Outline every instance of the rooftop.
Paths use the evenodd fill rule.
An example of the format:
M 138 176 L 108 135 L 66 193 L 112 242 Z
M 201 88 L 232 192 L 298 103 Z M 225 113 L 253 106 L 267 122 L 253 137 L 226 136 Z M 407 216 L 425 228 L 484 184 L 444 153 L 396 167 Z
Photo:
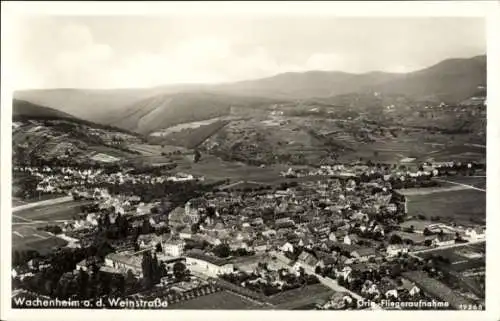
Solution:
M 142 258 L 138 256 L 136 256 L 129 254 L 113 253 L 111 253 L 106 256 L 106 258 L 111 260 L 117 262 L 128 265 L 128 266 L 132 266 L 136 268 L 141 268 Z
M 200 250 L 194 249 L 186 253 L 186 257 L 202 260 L 215 265 L 222 266 L 230 263 L 231 262 L 227 259 L 221 258 L 215 256 L 209 255 Z
M 426 292 L 435 297 L 443 301 L 448 302 L 453 308 L 458 309 L 462 306 L 472 304 L 468 300 L 454 292 L 454 291 L 444 284 L 437 280 L 429 277 L 425 272 L 421 271 L 412 271 L 410 272 L 404 272 L 403 276 L 413 282 L 419 287 Z

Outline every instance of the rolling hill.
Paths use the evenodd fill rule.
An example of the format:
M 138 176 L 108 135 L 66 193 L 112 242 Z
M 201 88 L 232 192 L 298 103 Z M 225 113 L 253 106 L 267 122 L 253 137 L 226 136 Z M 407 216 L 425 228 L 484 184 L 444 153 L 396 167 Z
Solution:
M 279 102 L 279 100 L 264 98 L 248 97 L 228 95 L 216 94 L 209 92 L 183 92 L 185 93 L 168 94 L 160 95 L 148 98 L 131 105 L 116 118 L 109 122 L 115 126 L 143 134 L 147 134 L 157 130 L 183 123 L 193 122 L 217 117 L 226 116 L 230 114 L 231 107 L 254 108 L 258 108 L 261 106 L 267 106 Z
M 299 99 L 307 99 L 321 97 L 330 97 L 344 94 L 357 93 L 379 92 L 386 94 L 405 96 L 417 100 L 424 100 L 443 101 L 453 103 L 458 102 L 471 96 L 476 92 L 478 85 L 486 85 L 486 55 L 463 59 L 449 59 L 427 68 L 418 71 L 407 73 L 395 73 L 373 72 L 361 74 L 354 74 L 332 71 L 313 71 L 297 73 L 284 73 L 272 77 L 214 86 L 214 90 L 236 93 L 251 93 L 263 96 L 280 97 Z
M 401 75 L 381 72 L 372 72 L 364 74 L 353 74 L 335 71 L 309 71 L 300 73 L 294 72 L 290 72 L 277 75 L 272 77 L 254 80 L 244 81 L 231 84 L 225 84 L 213 87 L 214 91 L 226 92 L 230 92 L 234 94 L 249 93 L 262 96 L 266 96 L 278 98 L 307 99 L 319 97 L 332 96 L 348 93 L 364 91 L 371 86 L 381 84 L 399 77 Z
M 51 108 L 35 104 L 24 100 L 14 99 L 13 102 L 12 114 L 14 119 L 19 118 L 56 118 L 71 119 L 75 119 L 75 117 L 69 114 L 56 109 Z
M 155 95 L 154 89 L 134 89 L 104 90 L 70 89 L 50 89 L 48 90 L 33 90 L 15 91 L 14 98 L 31 102 L 35 104 L 51 107 L 71 114 L 77 117 L 91 121 L 106 123 L 108 119 L 114 115 L 125 106 L 149 96 L 150 94 Z
M 79 89 L 64 89 L 19 91 L 14 94 L 15 98 L 56 109 L 93 122 L 112 125 L 144 134 L 173 125 L 227 115 L 231 106 L 238 106 L 244 108 L 253 108 L 281 101 L 292 103 L 299 101 L 339 103 L 355 107 L 366 100 L 360 100 L 355 104 L 349 103 L 350 97 L 364 97 L 370 102 L 369 96 L 376 92 L 385 97 L 389 96 L 413 102 L 423 101 L 457 103 L 475 95 L 479 86 L 486 86 L 486 55 L 463 59 L 448 59 L 428 68 L 404 74 L 377 72 L 354 74 L 336 71 L 313 71 L 298 73 L 291 72 L 260 79 L 214 85 L 183 85 L 136 89 L 95 90 Z
M 136 137 L 140 137 L 140 135 L 134 132 L 107 124 L 96 123 L 88 120 L 82 119 L 56 109 L 36 104 L 18 99 L 13 99 L 12 112 L 13 116 L 13 120 L 62 120 L 95 128 L 106 130 L 122 132 Z
M 443 101 L 449 103 L 456 103 L 475 95 L 478 90 L 478 86 L 486 86 L 486 56 L 478 56 L 468 59 L 451 59 L 443 61 L 431 67 L 418 71 L 402 75 L 396 79 L 373 87 L 374 90 L 388 94 L 396 94 L 403 95 L 418 100 Z

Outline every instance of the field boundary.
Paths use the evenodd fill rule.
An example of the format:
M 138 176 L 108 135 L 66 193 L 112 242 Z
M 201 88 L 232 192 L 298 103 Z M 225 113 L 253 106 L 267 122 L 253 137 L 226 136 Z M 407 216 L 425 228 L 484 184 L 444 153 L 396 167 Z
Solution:
M 52 199 L 31 203 L 20 205 L 12 208 L 12 213 L 17 212 L 23 210 L 39 207 L 47 205 L 51 205 L 58 204 L 71 201 L 73 200 L 73 196 L 67 196 L 63 197 Z

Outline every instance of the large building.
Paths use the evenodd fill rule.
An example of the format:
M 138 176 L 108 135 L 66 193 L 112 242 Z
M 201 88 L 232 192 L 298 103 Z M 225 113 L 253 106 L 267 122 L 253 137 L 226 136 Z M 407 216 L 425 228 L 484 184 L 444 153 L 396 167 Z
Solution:
M 222 259 L 204 254 L 202 251 L 196 250 L 192 250 L 186 254 L 186 265 L 189 270 L 193 272 L 203 274 L 210 277 L 216 277 L 221 274 L 231 273 L 235 270 L 233 264 L 228 263 L 227 259 Z
M 130 269 L 135 275 L 142 276 L 142 256 L 135 256 L 131 254 L 123 253 L 109 253 L 105 258 L 104 264 L 107 266 L 119 271 L 123 273 L 127 273 Z
M 171 241 L 166 241 L 162 243 L 162 249 L 164 254 L 174 257 L 180 257 L 184 252 L 185 242 L 182 240 L 169 240 Z
M 200 208 L 203 204 L 202 200 L 197 199 L 193 199 L 185 203 L 185 215 L 189 220 L 191 224 L 194 224 L 199 222 L 201 217 Z

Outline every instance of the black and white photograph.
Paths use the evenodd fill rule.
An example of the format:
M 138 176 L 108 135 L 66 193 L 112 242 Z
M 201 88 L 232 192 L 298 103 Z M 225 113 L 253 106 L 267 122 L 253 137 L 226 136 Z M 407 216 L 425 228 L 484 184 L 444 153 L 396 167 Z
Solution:
M 9 291 L 1 295 L 11 314 L 34 310 L 33 319 L 47 310 L 111 310 L 184 311 L 188 310 L 301 311 L 328 313 L 367 311 L 476 311 L 478 321 L 495 303 L 486 291 L 494 277 L 489 266 L 496 250 L 485 251 L 498 226 L 491 223 L 490 203 L 498 192 L 490 192 L 487 208 L 487 158 L 492 150 L 487 112 L 490 107 L 488 18 L 484 16 L 441 16 L 289 14 L 266 10 L 265 3 L 255 3 L 262 11 L 232 13 L 192 10 L 119 14 L 108 11 L 81 12 L 17 15 L 9 47 L 9 115 L 2 99 L 2 175 L 2 223 L 2 263 L 2 278 Z M 281 3 L 283 12 L 295 3 Z M 391 3 L 379 6 L 390 11 Z

